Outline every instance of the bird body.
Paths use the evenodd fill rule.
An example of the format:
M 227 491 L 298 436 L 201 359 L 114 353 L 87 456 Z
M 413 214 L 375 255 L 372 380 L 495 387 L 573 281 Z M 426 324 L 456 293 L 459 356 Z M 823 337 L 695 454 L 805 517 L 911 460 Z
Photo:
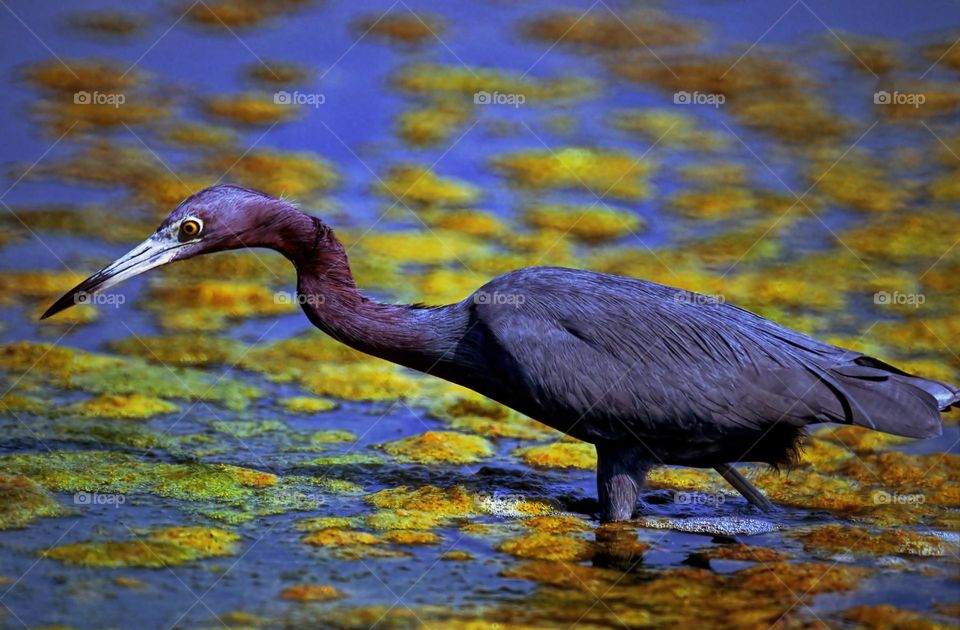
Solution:
M 309 320 L 332 337 L 363 352 L 460 384 L 574 437 L 598 447 L 598 488 L 602 520 L 630 519 L 647 469 L 662 464 L 715 468 L 751 501 L 764 506 L 766 500 L 729 463 L 762 462 L 778 466 L 793 461 L 806 424 L 837 421 L 919 439 L 941 434 L 940 411 L 960 402 L 960 391 L 951 385 L 913 376 L 877 359 L 822 342 L 717 299 L 638 279 L 567 268 L 533 267 L 516 270 L 491 280 L 461 302 L 443 306 L 384 304 L 365 297 L 354 284 L 346 252 L 329 227 L 285 202 L 239 187 L 219 186 L 198 193 L 179 206 L 146 243 L 61 298 L 44 316 L 70 306 L 76 293 L 95 292 L 113 284 L 112 279 L 199 254 L 243 247 L 268 247 L 283 253 L 297 267 L 299 300 Z M 200 224 L 200 234 L 182 234 L 188 220 Z M 156 242 L 177 239 L 161 252 Z

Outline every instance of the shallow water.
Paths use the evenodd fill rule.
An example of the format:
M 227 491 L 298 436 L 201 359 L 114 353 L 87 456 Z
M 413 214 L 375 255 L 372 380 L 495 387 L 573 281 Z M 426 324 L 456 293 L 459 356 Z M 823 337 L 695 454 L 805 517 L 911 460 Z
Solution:
M 783 508 L 772 516 L 757 513 L 712 473 L 663 468 L 652 475 L 639 521 L 624 527 L 599 527 L 590 450 L 457 388 L 337 349 L 275 295 L 292 289 L 293 270 L 271 253 L 188 263 L 122 285 L 123 303 L 78 308 L 41 324 L 35 318 L 60 293 L 149 234 L 175 200 L 220 178 L 293 196 L 333 225 L 349 248 L 359 284 L 382 299 L 434 302 L 459 299 L 491 277 L 516 265 L 557 264 L 638 276 L 699 291 L 934 378 L 960 382 L 958 314 L 960 126 L 956 34 L 960 12 L 954 4 L 693 2 L 632 18 L 632 3 L 443 3 L 237 3 L 210 26 L 175 3 L 144 3 L 107 16 L 111 29 L 78 28 L 77 17 L 116 7 L 106 2 L 10 4 L 1 19 L 5 98 L 0 99 L 7 180 L 0 217 L 0 624 L 4 627 L 631 627 L 703 625 L 921 627 L 957 625 L 958 413 L 946 416 L 943 437 L 920 441 L 872 441 L 866 431 L 817 429 L 797 471 L 748 473 Z M 74 81 L 93 92 L 119 75 L 142 82 L 122 89 L 128 103 L 93 120 L 72 106 Z M 222 146 L 172 146 L 164 135 L 188 122 L 236 134 Z M 281 90 L 324 95 L 322 106 L 270 110 L 261 122 L 243 123 Z M 253 91 L 252 105 L 227 117 L 211 115 L 205 99 Z M 872 102 L 876 90 L 925 95 L 924 106 L 894 112 Z M 306 78 L 256 87 L 245 72 L 278 73 L 283 62 L 302 66 Z M 525 96 L 522 106 L 473 104 L 475 88 Z M 722 106 L 673 104 L 677 87 L 727 98 Z M 581 22 L 539 25 L 548 35 L 531 36 L 530 26 L 567 10 Z M 98 142 L 107 148 L 70 169 L 63 161 Z M 70 76 L 92 58 L 108 64 L 104 72 Z M 242 158 L 267 150 L 275 161 L 259 168 Z M 142 25 L 125 36 L 110 30 L 130 19 Z M 410 164 L 440 176 L 407 179 Z M 168 542 L 182 526 L 206 527 Z M 217 536 L 239 536 L 221 549 Z

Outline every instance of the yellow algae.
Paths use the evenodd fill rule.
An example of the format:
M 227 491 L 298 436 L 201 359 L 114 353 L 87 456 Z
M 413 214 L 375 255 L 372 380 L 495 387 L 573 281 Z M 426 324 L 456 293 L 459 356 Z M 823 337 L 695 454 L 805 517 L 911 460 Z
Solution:
M 731 266 L 745 263 L 778 258 L 783 252 L 780 236 L 795 223 L 789 218 L 781 217 L 775 219 L 753 222 L 716 233 L 707 238 L 684 240 L 677 245 L 686 255 L 695 256 L 698 261 L 711 266 L 724 265 Z M 756 201 L 757 207 L 763 207 L 761 201 Z
M 733 186 L 715 187 L 708 191 L 683 191 L 673 196 L 668 202 L 668 208 L 674 210 L 687 217 L 705 219 L 727 219 L 754 212 L 758 210 L 756 198 L 752 190 Z
M 325 602 L 343 598 L 345 595 L 338 589 L 330 585 L 306 584 L 297 584 L 286 588 L 281 591 L 279 597 L 284 600 L 301 602 L 305 603 L 310 602 Z
M 577 562 L 589 559 L 593 554 L 593 546 L 589 541 L 579 538 L 557 534 L 540 532 L 536 532 L 507 539 L 500 543 L 497 549 L 519 558 L 532 559 L 572 561 Z
M 835 554 L 878 555 L 910 555 L 928 557 L 939 557 L 947 554 L 947 543 L 941 537 L 900 529 L 890 529 L 876 531 L 860 527 L 832 524 L 794 532 L 789 535 L 803 542 L 805 550 Z
M 802 593 L 811 595 L 822 593 L 850 591 L 855 589 L 861 580 L 871 575 L 872 571 L 863 567 L 829 565 L 818 563 L 795 563 L 783 561 L 756 565 L 736 572 L 738 586 L 754 592 L 789 593 Z
M 336 365 L 317 364 L 311 372 L 300 379 L 304 387 L 316 395 L 330 397 L 342 400 L 356 400 L 379 401 L 413 398 L 422 387 L 422 379 L 409 375 L 399 368 L 384 364 L 357 363 Z
M 548 468 L 573 468 L 589 470 L 596 469 L 596 451 L 593 445 L 580 442 L 559 441 L 551 444 L 523 448 L 516 450 L 515 454 L 530 466 Z
M 419 147 L 433 146 L 443 142 L 452 142 L 456 133 L 470 120 L 472 116 L 467 103 L 448 99 L 442 99 L 435 103 L 419 108 L 404 111 L 397 118 L 397 133 L 401 139 L 411 145 Z
M 613 209 L 602 204 L 595 206 L 539 205 L 526 208 L 523 213 L 524 221 L 531 227 L 544 230 L 552 230 L 568 234 L 581 241 L 591 244 L 597 244 L 634 234 L 644 228 L 644 222 L 642 218 L 631 212 Z
M 33 206 L 14 208 L 15 217 L 8 213 L 2 220 L 5 228 L 8 224 L 11 230 L 28 229 L 35 232 L 42 231 L 55 231 L 94 237 L 112 243 L 126 243 L 138 241 L 156 229 L 156 222 L 123 216 L 108 208 L 92 206 Z
M 832 47 L 838 57 L 850 68 L 876 76 L 892 71 L 900 63 L 900 44 L 894 40 L 874 37 L 866 37 L 844 32 L 838 34 L 833 33 L 823 38 L 826 43 Z
M 523 32 L 527 37 L 546 42 L 552 46 L 557 44 L 605 49 L 672 47 L 698 43 L 702 37 L 701 30 L 697 25 L 655 10 L 635 10 L 616 15 L 611 12 L 551 12 L 536 18 L 524 25 Z
M 125 182 L 133 189 L 134 198 L 165 216 L 171 208 L 177 207 L 184 199 L 201 190 L 217 183 L 216 178 L 209 176 L 198 176 L 187 174 L 178 175 L 165 170 L 149 172 Z
M 860 508 L 873 503 L 852 481 L 801 469 L 782 472 L 759 469 L 752 478 L 753 483 L 775 502 L 811 509 L 824 509 L 842 511 Z
M 864 455 L 848 461 L 842 469 L 842 473 L 864 485 L 872 487 L 870 503 L 874 505 L 886 504 L 910 507 L 927 504 L 954 507 L 960 507 L 960 456 L 948 453 L 940 453 L 928 455 L 911 455 L 896 451 Z
M 644 109 L 640 110 L 620 110 L 612 116 L 611 125 L 615 128 L 640 137 L 647 141 L 652 146 L 674 148 L 694 149 L 700 151 L 715 151 L 726 147 L 732 142 L 730 138 L 702 128 L 695 117 L 664 109 Z
M 884 95 L 885 103 L 874 106 L 878 113 L 890 119 L 910 121 L 952 114 L 960 105 L 960 92 L 954 83 L 917 80 L 898 82 L 895 89 Z
M 935 260 L 955 244 L 955 234 L 960 233 L 960 216 L 951 211 L 941 210 L 928 210 L 896 214 L 879 218 L 837 235 L 838 239 L 861 257 L 867 257 L 868 263 L 872 260 L 903 261 L 914 259 L 924 259 Z
M 138 359 L 117 357 L 88 353 L 54 345 L 21 342 L 0 345 L 0 370 L 12 371 L 23 375 L 22 379 L 26 384 L 43 382 L 67 389 L 80 389 L 99 394 L 138 394 L 157 397 L 217 402 L 236 410 L 243 409 L 254 398 L 259 397 L 260 392 L 257 388 L 228 377 L 218 377 L 215 382 L 208 374 L 188 368 L 172 368 L 150 365 Z
M 567 147 L 554 151 L 524 151 L 493 157 L 492 164 L 511 184 L 522 188 L 537 189 L 585 189 L 598 196 L 634 201 L 648 198 L 652 192 L 648 178 L 655 168 L 651 159 L 623 152 L 594 150 L 588 148 Z
M 439 544 L 441 539 L 438 534 L 431 532 L 403 530 L 394 530 L 383 533 L 383 539 L 391 543 L 399 545 L 432 545 Z
M 341 530 L 347 529 L 358 526 L 361 521 L 358 517 L 314 517 L 298 520 L 295 525 L 297 530 L 308 532 L 324 530 L 328 529 Z
M 848 426 L 833 427 L 822 433 L 818 433 L 819 436 L 839 443 L 851 450 L 858 453 L 883 451 L 891 447 L 910 442 L 909 438 L 902 437 L 850 425 Z
M 187 288 L 176 282 L 158 282 L 151 285 L 145 301 L 148 309 L 155 313 L 161 326 L 171 330 L 218 330 L 225 326 L 229 320 L 253 317 L 264 317 L 294 312 L 295 306 L 291 300 L 278 299 L 276 292 L 257 283 L 215 280 L 196 280 Z
M 504 420 L 496 420 L 484 417 L 468 417 L 450 418 L 447 422 L 451 429 L 472 433 L 492 438 L 509 438 L 525 440 L 541 440 L 554 437 L 556 433 L 537 422 L 520 416 L 511 416 Z
M 145 80 L 141 72 L 129 71 L 125 65 L 103 60 L 91 60 L 71 59 L 66 62 L 52 59 L 28 66 L 23 72 L 27 80 L 39 87 L 69 95 L 82 91 L 99 91 L 105 93 L 119 93 L 139 86 Z
M 302 540 L 304 543 L 316 546 L 327 547 L 338 547 L 360 545 L 370 545 L 383 544 L 384 540 L 370 533 L 355 531 L 345 529 L 329 528 L 309 532 Z
M 823 472 L 834 470 L 838 464 L 854 456 L 849 449 L 824 439 L 814 438 L 807 438 L 803 443 L 800 453 L 800 465 L 809 466 L 818 471 Z
M 415 509 L 385 509 L 366 516 L 364 521 L 369 528 L 380 530 L 427 530 L 435 528 L 442 524 L 443 519 L 433 513 Z
M 339 407 L 338 402 L 325 399 L 312 397 L 292 397 L 279 399 L 278 402 L 288 411 L 299 414 L 310 415 L 330 411 Z
M 826 196 L 839 205 L 869 212 L 894 212 L 904 210 L 910 206 L 915 194 L 890 172 L 882 167 L 879 161 L 860 156 L 847 155 L 837 162 L 840 154 L 821 160 L 813 162 L 807 176 L 810 184 L 815 186 L 816 193 Z
M 65 516 L 69 511 L 59 504 L 55 498 L 41 486 L 26 476 L 0 473 L 0 530 L 25 527 L 38 518 Z
M 712 471 L 682 467 L 675 467 L 659 466 L 648 472 L 647 483 L 650 487 L 681 491 L 697 491 L 712 492 L 722 488 L 722 479 L 719 475 Z
M 203 103 L 204 111 L 211 116 L 224 121 L 246 125 L 272 125 L 291 120 L 299 116 L 300 108 L 294 105 L 275 102 L 275 94 L 263 92 L 246 92 L 248 93 L 220 95 L 208 98 Z
M 139 579 L 125 576 L 118 576 L 113 579 L 113 583 L 124 588 L 135 590 L 142 590 L 147 588 L 147 582 Z
M 701 186 L 716 186 L 720 185 L 733 186 L 744 186 L 751 180 L 751 170 L 744 164 L 736 162 L 724 161 L 726 162 L 701 162 L 679 166 L 678 173 L 680 178 L 689 183 Z
M 564 514 L 552 514 L 526 518 L 521 522 L 522 526 L 541 532 L 552 534 L 564 534 L 584 532 L 592 530 L 590 525 L 583 519 L 576 516 Z
M 172 366 L 183 366 L 206 367 L 224 364 L 231 365 L 242 356 L 245 349 L 239 342 L 226 338 L 207 335 L 182 334 L 157 337 L 131 337 L 110 343 L 111 350 L 130 356 L 138 357 L 151 362 Z
M 118 10 L 100 10 L 96 11 L 87 11 L 71 14 L 68 19 L 71 26 L 76 30 L 99 36 L 107 36 L 121 38 L 126 38 L 141 33 L 144 29 L 145 19 L 143 15 L 131 12 Z
M 367 253 L 389 257 L 397 264 L 434 264 L 446 262 L 457 262 L 470 259 L 488 251 L 490 246 L 482 240 L 460 234 L 437 231 L 411 232 L 396 231 L 369 234 L 356 244 L 356 249 Z
M 200 165 L 216 173 L 223 173 L 229 170 L 231 180 L 271 195 L 300 198 L 313 193 L 326 191 L 337 183 L 338 177 L 333 167 L 325 160 L 310 152 L 282 152 L 265 149 L 259 149 L 246 152 L 232 151 L 213 156 L 202 161 Z
M 473 463 L 493 455 L 493 447 L 489 441 L 479 436 L 445 431 L 430 431 L 387 443 L 382 446 L 383 450 L 399 460 L 427 464 L 453 463 L 458 464 Z
M 221 420 L 215 420 L 210 423 L 211 428 L 217 432 L 224 433 L 238 439 L 244 439 L 251 438 L 287 429 L 287 425 L 279 421 L 269 420 L 244 421 L 236 420 L 227 421 Z
M 454 211 L 450 211 L 442 209 L 424 211 L 420 217 L 431 227 L 481 238 L 495 238 L 506 232 L 508 228 L 504 222 L 496 215 L 489 212 L 461 209 Z
M 734 99 L 731 104 L 731 110 L 741 124 L 784 141 L 799 144 L 808 144 L 833 141 L 842 137 L 851 128 L 851 122 L 834 112 L 829 111 L 821 100 L 807 91 L 794 91 L 782 92 L 766 91 L 751 95 L 749 99 Z
M 434 171 L 425 167 L 413 165 L 400 165 L 392 168 L 380 182 L 377 189 L 379 193 L 398 203 L 417 206 L 450 206 L 454 207 L 472 205 L 479 197 L 480 191 L 466 182 L 437 175 Z
M 365 497 L 366 501 L 372 505 L 386 509 L 400 509 L 424 511 L 441 518 L 470 516 L 478 513 L 479 506 L 477 497 L 461 486 L 455 486 L 447 488 L 440 488 L 432 486 L 426 486 L 414 489 L 407 486 L 402 486 L 396 488 L 386 489 Z
M 408 44 L 418 44 L 435 38 L 444 32 L 444 24 L 438 17 L 421 12 L 416 13 L 405 11 L 385 13 L 362 18 L 355 23 L 355 30 L 364 35 L 370 35 L 397 43 Z
M 312 72 L 309 68 L 300 64 L 270 60 L 264 61 L 258 60 L 247 65 L 243 72 L 244 76 L 254 82 L 270 86 L 302 83 L 308 80 Z
M 952 341 L 960 338 L 960 318 L 948 316 L 944 317 L 927 317 L 899 322 L 879 322 L 871 333 L 886 340 L 891 346 L 909 348 L 913 351 L 943 352 L 950 349 Z
M 133 567 L 160 568 L 179 565 L 206 558 L 230 556 L 236 552 L 236 543 L 240 538 L 237 534 L 220 529 L 201 527 L 175 527 L 148 531 L 144 536 L 131 540 L 99 542 L 95 541 L 69 544 L 54 547 L 42 553 L 43 557 L 55 559 L 70 564 L 94 567 L 110 568 Z
M 159 135 L 161 139 L 173 146 L 208 150 L 228 147 L 236 143 L 237 135 L 232 129 L 205 124 L 177 122 L 163 128 Z
M 551 102 L 561 100 L 575 100 L 587 97 L 595 91 L 593 83 L 582 79 L 554 79 L 537 81 L 525 76 L 493 70 L 455 65 L 415 64 L 403 68 L 393 76 L 392 83 L 402 91 L 420 95 L 461 95 L 471 98 L 482 92 L 489 94 L 496 92 L 509 95 L 523 95 L 527 103 Z
M 86 416 L 104 418 L 142 419 L 173 413 L 181 408 L 177 405 L 159 398 L 134 393 L 129 395 L 115 395 L 105 394 L 67 407 L 66 412 Z
M 169 116 L 171 112 L 170 107 L 162 98 L 137 94 L 121 95 L 111 94 L 96 98 L 113 99 L 102 102 L 64 102 L 58 99 L 43 100 L 35 104 L 33 111 L 48 133 L 63 135 L 73 131 L 84 131 L 105 128 L 135 126 L 153 122 Z M 121 104 L 116 104 L 121 98 L 125 101 Z
M 137 146 L 113 142 L 95 141 L 83 145 L 69 154 L 61 158 L 47 160 L 35 166 L 29 173 L 29 177 L 41 179 L 55 179 L 59 181 L 95 186 L 107 186 L 111 187 L 121 184 L 132 185 L 142 179 L 157 176 L 163 167 L 158 165 L 149 152 Z M 99 168 L 90 168 L 90 164 L 97 164 Z
M 83 277 L 72 272 L 20 272 L 12 272 L 0 273 L 0 305 L 4 306 L 16 304 L 24 299 L 47 302 L 66 292 L 81 281 Z

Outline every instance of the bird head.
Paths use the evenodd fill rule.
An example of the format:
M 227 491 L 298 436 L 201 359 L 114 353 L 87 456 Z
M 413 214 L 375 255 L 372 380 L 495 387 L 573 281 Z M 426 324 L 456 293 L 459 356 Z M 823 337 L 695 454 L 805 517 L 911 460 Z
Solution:
M 40 318 L 45 319 L 76 304 L 85 302 L 92 296 L 137 275 L 166 264 L 204 254 L 246 247 L 271 246 L 270 238 L 273 234 L 273 225 L 282 215 L 281 208 L 292 208 L 289 204 L 259 192 L 231 185 L 218 185 L 198 192 L 184 201 L 166 217 L 154 234 L 129 252 L 94 274 L 69 291 L 53 304 Z

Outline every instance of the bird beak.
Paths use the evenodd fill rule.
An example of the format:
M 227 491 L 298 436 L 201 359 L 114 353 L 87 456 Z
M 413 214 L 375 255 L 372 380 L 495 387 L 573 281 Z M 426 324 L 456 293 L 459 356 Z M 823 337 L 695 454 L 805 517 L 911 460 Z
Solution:
M 39 319 L 45 319 L 75 305 L 89 302 L 91 297 L 130 278 L 175 260 L 179 249 L 189 243 L 180 243 L 168 236 L 157 233 L 123 256 L 85 280 L 58 299 Z

